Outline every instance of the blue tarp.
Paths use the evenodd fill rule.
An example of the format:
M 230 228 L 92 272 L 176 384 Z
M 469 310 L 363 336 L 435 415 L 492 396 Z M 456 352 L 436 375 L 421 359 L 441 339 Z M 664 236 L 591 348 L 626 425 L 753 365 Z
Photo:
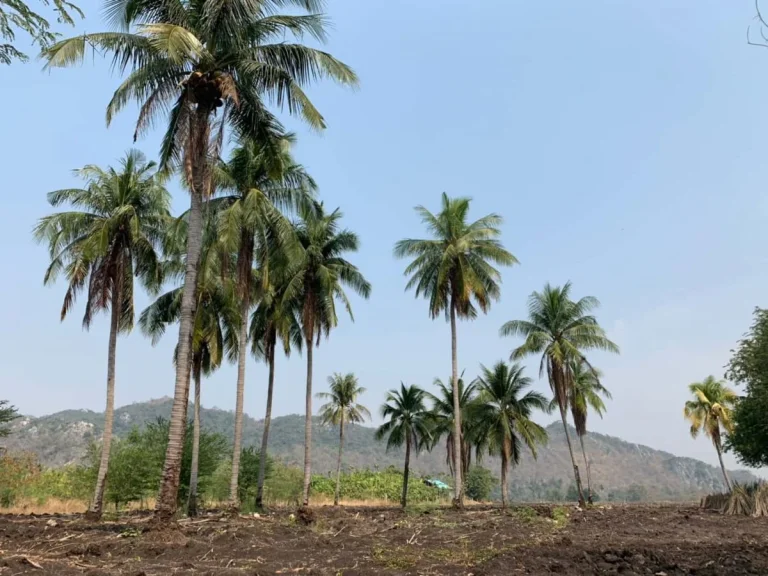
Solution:
M 423 482 L 429 486 L 431 486 L 435 487 L 439 489 L 443 489 L 447 490 L 451 488 L 449 486 L 440 480 L 438 479 L 425 479 Z

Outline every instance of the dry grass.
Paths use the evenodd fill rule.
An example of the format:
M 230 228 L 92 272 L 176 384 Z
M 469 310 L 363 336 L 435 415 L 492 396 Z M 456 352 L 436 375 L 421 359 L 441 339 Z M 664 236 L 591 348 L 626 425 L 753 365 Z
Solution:
M 0 513 L 7 514 L 63 514 L 84 513 L 87 509 L 87 502 L 79 500 L 64 500 L 53 498 L 49 498 L 43 503 L 30 499 L 19 499 L 13 506 L 5 508 L 0 508 Z

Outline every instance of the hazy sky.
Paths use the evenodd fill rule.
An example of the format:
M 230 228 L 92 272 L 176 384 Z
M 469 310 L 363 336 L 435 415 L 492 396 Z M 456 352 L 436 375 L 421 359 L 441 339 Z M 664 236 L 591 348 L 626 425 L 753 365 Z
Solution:
M 430 321 L 425 303 L 404 292 L 403 263 L 391 257 L 394 241 L 424 234 L 412 206 L 438 207 L 440 192 L 471 196 L 474 218 L 493 211 L 504 216 L 503 241 L 522 263 L 504 272 L 502 297 L 488 316 L 459 326 L 459 366 L 472 378 L 480 366 L 505 358 L 519 341 L 497 337 L 502 322 L 524 316 L 527 295 L 549 283 L 573 282 L 575 296 L 595 295 L 603 302 L 597 318 L 623 350 L 619 357 L 593 356 L 614 396 L 604 420 L 590 419 L 593 430 L 716 463 L 714 451 L 706 440 L 691 441 L 681 413 L 687 384 L 711 373 L 721 377 L 731 348 L 750 323 L 753 306 L 766 305 L 765 284 L 768 277 L 768 203 L 763 189 L 768 175 L 768 50 L 748 46 L 744 35 L 754 15 L 753 0 L 553 1 L 396 0 L 385 5 L 357 0 L 330 0 L 328 10 L 335 24 L 329 50 L 357 69 L 362 88 L 351 92 L 326 83 L 309 91 L 330 125 L 322 136 L 288 121 L 301 137 L 295 155 L 315 175 L 327 206 L 342 206 L 345 224 L 360 234 L 362 250 L 352 257 L 374 286 L 370 302 L 353 299 L 356 321 L 345 318 L 315 354 L 315 388 L 321 391 L 330 372 L 353 371 L 368 390 L 362 402 L 377 409 L 387 390 L 402 381 L 427 386 L 450 373 L 450 332 L 444 320 Z M 58 319 L 65 286 L 42 287 L 48 252 L 33 242 L 30 232 L 37 219 L 49 212 L 45 192 L 77 184 L 69 171 L 88 163 L 112 164 L 131 146 L 135 109 L 126 110 L 107 130 L 104 109 L 119 80 L 99 58 L 77 69 L 42 72 L 39 62 L 0 68 L 3 137 L 0 142 L 4 207 L 0 214 L 0 246 L 4 272 L 0 302 L 0 398 L 8 398 L 25 413 L 39 415 L 69 408 L 104 409 L 108 316 L 99 318 L 90 332 L 80 331 L 81 307 L 63 324 Z M 117 405 L 172 394 L 175 329 L 155 348 L 138 331 L 117 341 Z M 304 362 L 301 356 L 277 361 L 275 411 L 280 415 L 303 410 Z M 235 397 L 235 370 L 229 365 L 204 383 L 203 404 L 232 409 Z M 249 359 L 245 405 L 248 414 L 263 418 L 266 368 Z M 77 31 L 104 30 L 97 1 L 82 2 L 87 18 Z M 159 150 L 159 133 L 136 144 L 151 157 Z M 188 197 L 173 184 L 175 212 L 188 206 Z

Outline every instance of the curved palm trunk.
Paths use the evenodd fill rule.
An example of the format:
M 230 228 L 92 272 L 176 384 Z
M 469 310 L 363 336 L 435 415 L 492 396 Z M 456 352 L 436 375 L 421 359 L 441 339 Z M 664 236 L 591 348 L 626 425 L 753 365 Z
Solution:
M 266 409 L 259 465 L 259 470 L 257 487 L 256 506 L 257 510 L 263 508 L 263 491 L 265 479 L 268 443 L 272 407 L 275 367 L 275 339 L 268 343 L 268 354 L 269 372 L 267 398 Z
M 402 494 L 401 499 L 401 505 L 404 509 L 407 504 L 407 498 L 409 475 L 409 467 L 411 448 L 411 436 L 409 430 L 406 434 L 406 448 L 404 469 L 403 486 Z
M 237 512 L 240 506 L 238 485 L 241 453 L 245 377 L 247 354 L 247 343 L 248 315 L 249 307 L 247 297 L 244 297 L 241 306 L 241 313 L 238 340 L 238 365 L 234 433 L 232 467 L 230 485 L 229 507 L 231 512 Z
M 581 481 L 578 468 L 573 451 L 572 445 L 567 425 L 567 419 L 564 407 L 560 404 L 560 411 L 564 429 L 565 436 L 570 456 L 572 462 L 580 506 L 585 507 L 585 502 Z
M 191 199 L 188 223 L 186 266 L 180 314 L 180 321 L 173 406 L 171 412 L 168 442 L 161 484 L 155 508 L 155 518 L 162 522 L 169 522 L 177 510 L 178 490 L 188 407 L 191 339 L 197 303 L 197 279 L 202 243 L 203 219 L 203 195 L 209 192 L 210 178 L 207 159 L 208 144 L 210 135 L 209 109 L 199 107 L 190 122 L 190 135 L 185 156 L 186 171 L 192 175 Z
M 201 381 L 201 367 L 199 358 L 193 358 L 194 399 L 193 436 L 192 448 L 188 503 L 187 510 L 190 517 L 197 516 L 198 512 L 197 501 L 198 479 L 199 467 L 200 422 L 200 403 Z
M 715 446 L 718 456 L 719 461 L 725 482 L 726 487 L 729 493 L 732 491 L 732 485 L 723 462 L 722 453 L 722 449 L 720 445 L 720 441 L 718 437 L 715 442 Z
M 311 478 L 311 445 L 312 423 L 312 380 L 313 358 L 313 343 L 311 337 L 306 341 L 307 349 L 307 368 L 306 391 L 306 403 L 305 410 L 306 414 L 305 425 L 304 469 L 303 490 L 303 505 L 308 507 Z
M 463 442 L 461 431 L 461 420 L 460 401 L 458 385 L 457 346 L 457 340 L 456 317 L 455 307 L 452 302 L 450 311 L 451 331 L 452 367 L 452 380 L 454 419 L 454 478 L 455 482 L 454 491 L 454 506 L 461 506 L 463 502 L 462 466 L 461 449 Z
M 116 351 L 116 345 L 121 303 L 120 287 L 122 283 L 122 276 L 118 265 L 117 283 L 112 295 L 110 330 L 108 349 L 107 386 L 107 393 L 102 448 L 93 501 L 85 517 L 92 520 L 99 520 L 102 515 L 112 436 L 114 415 L 115 373 Z
M 508 466 L 508 457 L 506 451 L 502 451 L 501 458 L 501 488 L 502 508 L 507 508 L 508 494 L 507 476 Z
M 579 438 L 581 447 L 587 475 L 587 495 L 588 501 L 591 505 L 593 502 L 593 496 L 591 488 L 591 469 L 590 465 L 585 448 L 584 439 L 584 435 L 579 434 Z
M 340 476 L 341 472 L 342 456 L 344 437 L 344 414 L 343 410 L 341 414 L 340 427 L 340 440 L 338 457 L 337 466 L 337 474 L 335 491 L 334 498 L 334 505 L 338 506 L 339 502 L 340 486 Z

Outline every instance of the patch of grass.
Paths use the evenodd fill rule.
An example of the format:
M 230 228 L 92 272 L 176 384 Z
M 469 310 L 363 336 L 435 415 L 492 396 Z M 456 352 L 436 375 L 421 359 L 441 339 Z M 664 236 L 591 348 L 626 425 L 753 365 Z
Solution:
M 566 508 L 561 506 L 555 507 L 552 511 L 552 518 L 554 522 L 557 527 L 563 527 L 568 524 L 570 514 Z
M 426 550 L 422 552 L 422 556 L 429 559 L 454 565 L 468 567 L 480 565 L 512 549 L 508 547 L 498 548 L 492 545 L 478 547 L 468 540 L 463 540 L 460 544 L 449 548 L 442 548 L 431 550 Z
M 406 506 L 405 513 L 408 515 L 416 515 L 428 513 L 441 513 L 440 507 L 440 503 L 434 502 L 423 502 L 414 504 Z
M 418 559 L 418 554 L 414 557 L 413 552 L 403 547 L 386 548 L 379 546 L 375 546 L 372 551 L 372 557 L 375 561 L 388 568 L 399 570 L 406 570 L 415 566 Z
M 522 506 L 524 507 L 517 508 L 511 511 L 510 514 L 522 522 L 529 523 L 539 518 L 538 512 L 532 508 L 527 506 Z

